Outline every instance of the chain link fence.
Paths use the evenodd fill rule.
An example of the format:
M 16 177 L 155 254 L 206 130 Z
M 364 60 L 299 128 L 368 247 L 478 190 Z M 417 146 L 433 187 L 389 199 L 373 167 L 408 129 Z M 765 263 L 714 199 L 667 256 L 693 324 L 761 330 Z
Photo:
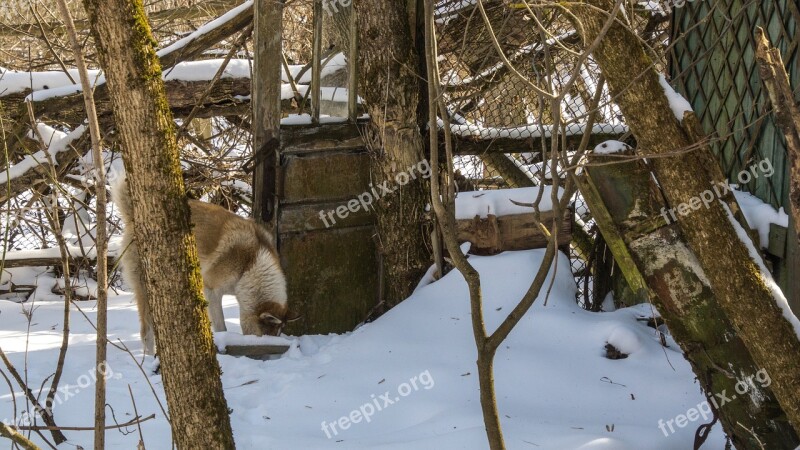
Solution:
M 440 68 L 454 134 L 487 143 L 487 149 L 494 143 L 508 149 L 519 148 L 514 152 L 456 156 L 457 181 L 461 190 L 495 189 L 553 184 L 550 162 L 551 139 L 554 134 L 559 136 L 558 148 L 562 155 L 574 156 L 589 120 L 594 124 L 591 132 L 599 139 L 621 139 L 628 131 L 621 113 L 611 100 L 607 88 L 600 84 L 599 69 L 591 58 L 583 58 L 583 44 L 571 21 L 559 9 L 531 9 L 523 2 L 516 3 L 500 0 L 483 1 L 483 13 L 476 2 L 456 0 L 439 1 L 436 16 Z M 575 217 L 574 238 L 569 255 L 578 290 L 578 302 L 587 309 L 599 310 L 611 287 L 609 278 L 614 269 L 611 256 L 596 228 L 584 199 L 579 193 L 571 200 Z M 651 41 L 656 42 L 667 32 L 668 19 L 660 18 L 654 22 L 651 13 L 639 7 L 629 15 L 637 29 Z M 564 180 L 563 167 L 559 167 L 557 177 Z M 560 101 L 551 101 L 548 95 L 560 96 Z

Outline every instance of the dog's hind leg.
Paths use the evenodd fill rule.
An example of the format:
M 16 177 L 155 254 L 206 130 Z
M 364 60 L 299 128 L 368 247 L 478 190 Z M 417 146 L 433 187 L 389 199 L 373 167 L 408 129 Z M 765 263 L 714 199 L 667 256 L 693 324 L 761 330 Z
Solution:
M 209 303 L 208 311 L 212 326 L 213 332 L 220 332 L 227 331 L 222 308 L 222 291 L 220 290 L 205 289 L 205 294 L 206 298 Z

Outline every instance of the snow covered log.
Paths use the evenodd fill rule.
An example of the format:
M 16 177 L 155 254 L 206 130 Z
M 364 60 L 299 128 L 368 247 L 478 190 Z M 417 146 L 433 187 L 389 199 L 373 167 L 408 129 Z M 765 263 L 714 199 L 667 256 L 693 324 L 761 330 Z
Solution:
M 528 133 L 518 132 L 514 129 L 509 132 L 503 133 L 506 129 L 482 129 L 490 131 L 474 133 L 452 133 L 454 155 L 481 155 L 487 153 L 520 153 L 541 151 L 543 139 L 545 148 L 551 148 L 552 137 L 547 134 L 543 136 Z M 588 145 L 593 146 L 605 141 L 618 139 L 628 130 L 620 129 L 614 129 L 610 127 L 606 130 L 596 126 Z M 578 130 L 561 138 L 566 140 L 566 147 L 571 148 L 577 148 L 583 136 L 583 130 Z M 440 130 L 440 153 L 444 155 L 444 143 L 443 134 Z M 499 132 L 489 132 L 495 130 Z
M 251 80 L 247 78 L 223 78 L 218 81 L 210 94 L 204 100 L 194 118 L 204 118 L 218 116 L 233 116 L 247 113 L 250 108 L 249 96 Z M 56 96 L 32 102 L 38 120 L 63 124 L 74 127 L 84 122 L 85 116 L 82 94 L 78 92 L 64 96 Z M 8 109 L 16 112 L 3 120 L 9 153 L 9 160 L 14 162 L 23 155 L 37 149 L 38 144 L 27 137 L 29 122 L 27 115 L 27 106 L 20 97 L 17 104 Z M 189 115 L 208 86 L 208 81 L 193 81 L 171 80 L 165 82 L 167 97 L 174 117 L 181 118 Z M 48 163 L 44 162 L 11 179 L 9 184 L 5 177 L 0 178 L 0 205 L 29 188 L 46 179 L 50 169 Z M 88 141 L 88 134 L 77 139 L 70 145 L 70 149 L 56 154 L 57 175 L 59 179 L 70 171 L 71 167 L 85 152 Z M 95 96 L 99 122 L 104 130 L 114 129 L 114 119 L 111 112 L 106 83 L 96 87 Z M 284 112 L 296 110 L 294 99 L 284 99 L 281 104 Z
M 538 221 L 550 229 L 554 217 L 552 211 L 552 186 L 532 187 L 486 191 L 462 192 L 457 195 L 455 203 L 459 242 L 472 242 L 470 253 L 481 255 L 493 255 L 504 251 L 543 248 L 547 246 L 548 239 L 537 226 Z M 568 210 L 564 212 L 564 226 L 560 229 L 557 237 L 558 245 L 568 245 L 572 238 L 573 211 Z M 541 199 L 537 205 L 539 218 L 531 205 L 541 193 Z M 558 193 L 559 199 L 564 193 L 560 187 Z
M 249 111 L 250 105 L 249 99 L 251 82 L 250 78 L 223 78 L 218 80 L 213 89 L 200 105 L 195 117 L 202 118 L 217 116 L 240 115 Z M 70 127 L 83 123 L 85 116 L 81 92 L 49 97 L 42 99 L 36 98 L 31 102 L 37 119 L 64 124 Z M 168 101 L 174 117 L 179 118 L 188 116 L 208 86 L 209 80 L 169 80 L 164 82 Z M 105 129 L 113 123 L 106 83 L 95 88 L 95 96 L 99 119 Z M 7 99 L 9 105 L 16 105 L 17 113 L 11 116 L 11 122 L 6 124 L 6 132 L 13 136 L 13 131 L 10 127 L 14 124 L 28 124 L 27 109 L 19 95 L 13 95 Z M 285 113 L 296 111 L 292 98 L 282 100 L 281 106 Z
M 163 69 L 168 69 L 180 62 L 189 60 L 221 41 L 231 36 L 252 22 L 253 15 L 252 0 L 242 4 L 220 17 L 202 26 L 197 30 L 174 43 L 158 51 L 159 61 Z M 28 83 L 32 83 L 32 91 L 43 90 L 64 85 L 65 74 L 58 72 L 37 75 L 47 75 L 45 80 L 38 84 L 32 73 L 24 82 L 21 90 L 6 86 L 0 87 L 0 97 L 3 101 L 3 107 L 0 112 L 4 129 L 3 136 L 10 136 L 5 143 L 0 140 L 0 145 L 7 144 L 9 152 L 9 159 L 13 161 L 15 153 L 21 151 L 19 142 L 26 133 L 29 120 L 26 99 L 32 93 Z M 57 101 L 53 104 L 37 104 L 34 97 L 34 112 L 37 117 L 48 110 L 54 115 L 53 120 L 75 126 L 82 123 L 84 116 L 82 95 L 78 92 L 67 95 L 51 97 L 66 97 L 61 101 Z M 95 93 L 95 100 L 98 104 L 98 110 L 103 103 L 104 112 L 98 111 L 98 116 L 108 112 L 108 102 L 105 83 L 98 83 Z M 200 83 L 194 89 L 194 99 L 200 98 L 205 89 L 206 83 Z M 224 111 L 217 110 L 214 114 L 204 114 L 204 110 L 196 117 L 209 117 L 213 115 L 225 115 Z M 59 120 L 58 116 L 61 106 L 65 109 L 64 113 L 69 120 Z M 10 71 L 4 70 L 0 80 L 8 82 Z M 247 111 L 249 107 L 249 102 L 241 102 L 242 110 Z M 174 117 L 181 117 L 180 111 L 173 110 Z M 241 96 L 249 95 L 249 90 Z M 168 98 L 171 105 L 174 99 Z M 190 107 L 183 115 L 188 114 Z M 73 72 L 73 79 L 77 78 Z
M 478 255 L 492 255 L 507 251 L 545 248 L 548 243 L 548 239 L 536 225 L 537 221 L 534 212 L 530 213 L 498 216 L 491 214 L 484 218 L 476 215 L 471 219 L 462 219 L 457 221 L 458 231 L 457 239 L 461 242 L 472 242 L 470 253 Z M 564 225 L 557 235 L 557 246 L 569 245 L 572 239 L 573 211 L 567 210 L 564 215 Z M 554 218 L 551 211 L 541 213 L 541 223 L 549 228 Z

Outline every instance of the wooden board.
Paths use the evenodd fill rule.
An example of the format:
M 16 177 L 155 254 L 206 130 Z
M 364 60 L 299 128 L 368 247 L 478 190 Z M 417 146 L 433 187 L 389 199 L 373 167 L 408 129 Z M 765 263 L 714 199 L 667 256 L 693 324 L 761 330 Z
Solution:
M 263 359 L 269 356 L 276 355 L 281 355 L 288 351 L 289 347 L 288 345 L 227 345 L 224 352 L 220 352 L 220 353 L 232 356 L 243 356 L 258 359 Z
M 535 224 L 535 213 L 526 213 L 497 217 L 489 214 L 487 218 L 476 216 L 472 219 L 466 219 L 458 220 L 458 240 L 463 243 L 468 241 L 473 244 L 469 252 L 478 255 L 492 255 L 505 251 L 543 248 L 547 246 L 547 238 Z M 563 227 L 559 232 L 557 238 L 557 246 L 568 245 L 572 239 L 573 211 L 567 210 L 564 217 Z M 542 212 L 541 217 L 541 222 L 550 228 L 553 218 L 552 212 Z

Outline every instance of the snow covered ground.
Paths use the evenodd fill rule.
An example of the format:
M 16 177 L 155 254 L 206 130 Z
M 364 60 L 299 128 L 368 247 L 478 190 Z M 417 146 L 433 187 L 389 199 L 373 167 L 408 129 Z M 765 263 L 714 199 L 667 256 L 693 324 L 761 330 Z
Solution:
M 419 288 L 409 299 L 379 319 L 345 335 L 293 337 L 290 351 L 278 360 L 262 361 L 219 355 L 238 449 L 482 449 L 488 446 L 482 426 L 467 289 L 462 277 L 455 270 L 439 281 Z M 692 449 L 693 435 L 702 418 L 683 427 L 659 429 L 659 419 L 668 422 L 704 401 L 690 368 L 669 336 L 667 349 L 660 345 L 657 332 L 640 319 L 652 315 L 648 305 L 598 314 L 582 310 L 575 305 L 575 287 L 566 256 L 560 255 L 552 291 L 546 302 L 543 294 L 497 353 L 495 371 L 498 401 L 507 446 L 511 449 Z M 16 284 L 38 277 L 39 289 L 26 305 L 0 299 L 0 345 L 20 371 L 27 367 L 27 379 L 35 390 L 53 372 L 61 336 L 62 298 L 50 293 L 54 277 L 31 269 L 13 269 Z M 54 415 L 60 426 L 92 426 L 94 338 L 91 322 L 95 319 L 94 302 L 81 302 L 85 317 L 73 307 L 69 352 Z M 148 377 L 160 401 L 165 404 L 161 375 L 143 375 L 130 355 L 111 347 L 109 351 L 110 378 L 108 400 L 119 423 L 134 417 L 130 386 L 140 415 L 156 414 L 156 419 L 141 424 L 147 449 L 170 449 L 170 431 L 148 382 Z M 525 292 L 543 255 L 542 249 L 469 258 L 482 274 L 487 326 L 493 330 Z M 139 359 L 142 355 L 136 310 L 130 294 L 120 293 L 110 298 L 110 339 L 124 342 Z M 16 385 L 16 415 L 5 383 L 0 389 L 0 420 L 20 420 L 26 402 Z M 135 426 L 125 432 L 108 431 L 108 448 L 135 448 L 139 438 Z M 91 432 L 66 432 L 70 442 L 58 448 L 91 447 Z M 238 313 L 235 298 L 225 297 L 225 313 L 230 331 L 238 331 Z M 605 343 L 610 343 L 630 357 L 614 360 L 605 358 Z M 717 424 L 706 448 L 723 448 L 724 437 Z M 30 325 L 24 313 L 32 311 Z

